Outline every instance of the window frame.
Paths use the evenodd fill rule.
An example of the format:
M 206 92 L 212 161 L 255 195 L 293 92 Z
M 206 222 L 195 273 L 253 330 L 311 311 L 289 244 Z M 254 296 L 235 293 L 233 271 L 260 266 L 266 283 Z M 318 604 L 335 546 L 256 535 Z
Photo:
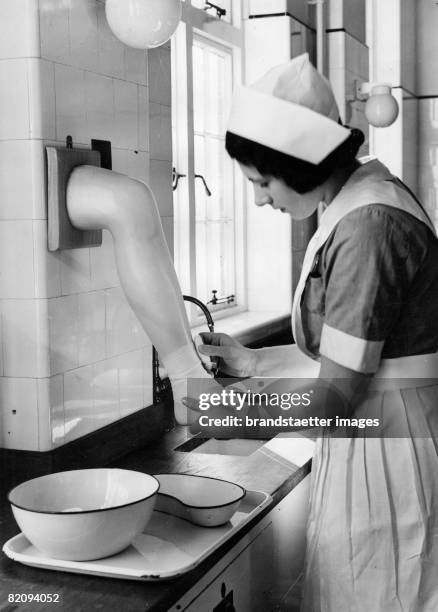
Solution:
M 183 293 L 197 297 L 196 284 L 196 245 L 194 139 L 193 104 L 193 44 L 195 37 L 203 42 L 229 50 L 232 56 L 232 86 L 242 82 L 244 54 L 243 32 L 242 21 L 242 9 L 240 0 L 233 0 L 232 23 L 225 22 L 200 9 L 193 6 L 187 1 L 183 4 L 182 19 L 171 42 L 172 71 L 179 76 L 173 80 L 172 95 L 173 164 L 177 172 L 186 175 L 178 182 L 178 189 L 174 191 L 174 259 Z M 233 162 L 233 172 L 235 207 L 235 259 L 236 283 L 235 292 L 239 302 L 235 305 L 208 306 L 217 319 L 237 314 L 247 310 L 246 219 L 246 186 L 237 165 Z M 203 323 L 203 316 L 197 306 L 187 305 L 190 323 L 194 327 Z M 189 261 L 189 267 L 180 264 Z

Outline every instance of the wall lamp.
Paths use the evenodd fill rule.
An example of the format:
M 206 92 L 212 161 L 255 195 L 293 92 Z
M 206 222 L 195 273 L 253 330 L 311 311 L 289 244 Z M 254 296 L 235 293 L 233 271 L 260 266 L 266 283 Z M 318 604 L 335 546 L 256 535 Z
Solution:
M 155 48 L 167 42 L 175 31 L 180 21 L 182 12 L 182 5 L 180 0 L 106 0 L 106 17 L 110 28 L 115 36 L 126 45 L 139 49 Z
M 391 85 L 387 83 L 359 82 L 355 80 L 353 85 L 354 91 L 345 97 L 348 102 L 361 101 L 366 101 L 364 112 L 367 120 L 373 127 L 387 127 L 394 123 L 398 116 L 399 112 L 399 107 L 397 101 L 391 93 Z

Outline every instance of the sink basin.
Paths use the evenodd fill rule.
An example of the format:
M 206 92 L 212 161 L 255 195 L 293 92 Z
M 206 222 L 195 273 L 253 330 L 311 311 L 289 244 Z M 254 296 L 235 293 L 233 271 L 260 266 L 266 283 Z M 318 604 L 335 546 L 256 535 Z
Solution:
M 215 439 L 213 438 L 206 441 L 192 452 L 206 454 L 215 454 L 237 456 L 246 456 L 250 455 L 264 445 L 266 441 L 264 440 L 242 439 Z
M 219 439 L 194 436 L 173 450 L 183 452 L 190 452 L 200 454 L 213 454 L 225 456 L 249 456 L 259 449 L 263 449 L 262 452 L 278 460 L 280 458 L 299 467 L 305 464 L 312 457 L 315 444 L 314 440 L 309 439 L 299 433 L 293 434 L 281 433 L 271 439 Z
M 191 452 L 199 454 L 215 454 L 229 456 L 248 456 L 263 446 L 267 440 L 257 439 L 222 439 L 195 437 L 174 449 L 180 452 Z

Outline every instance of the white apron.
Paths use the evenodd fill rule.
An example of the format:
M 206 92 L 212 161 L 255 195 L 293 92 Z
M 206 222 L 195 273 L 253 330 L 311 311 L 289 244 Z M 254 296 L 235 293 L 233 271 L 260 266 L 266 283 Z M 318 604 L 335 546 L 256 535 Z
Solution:
M 305 576 L 302 612 L 438 612 L 438 354 L 382 360 L 375 382 L 354 416 L 367 415 L 367 405 L 377 407 L 388 424 L 388 438 L 339 438 L 324 436 L 316 444 L 311 473 L 311 508 L 308 522 Z M 353 209 L 375 203 L 392 206 L 410 213 L 434 230 L 422 209 L 406 191 L 388 180 L 393 178 L 385 167 L 376 160 L 365 164 L 355 172 L 321 217 L 319 228 L 309 243 L 295 296 L 292 317 L 294 336 L 300 349 L 312 357 L 305 346 L 300 314 L 301 296 L 316 255 L 340 220 Z M 390 437 L 392 424 L 396 422 L 397 432 L 403 431 L 403 437 Z M 422 434 L 410 437 L 412 429 Z

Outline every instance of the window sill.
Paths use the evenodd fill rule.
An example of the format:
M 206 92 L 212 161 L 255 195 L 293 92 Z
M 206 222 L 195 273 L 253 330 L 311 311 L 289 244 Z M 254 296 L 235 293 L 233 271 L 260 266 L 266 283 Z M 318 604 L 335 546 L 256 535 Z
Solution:
M 290 312 L 279 313 L 277 312 L 265 312 L 246 311 L 241 313 L 227 317 L 222 318 L 215 321 L 215 332 L 221 332 L 226 333 L 233 337 L 243 344 L 246 345 L 261 341 L 279 333 L 286 332 L 290 329 Z M 206 331 L 206 324 L 192 327 L 192 334 L 195 335 L 200 332 Z

